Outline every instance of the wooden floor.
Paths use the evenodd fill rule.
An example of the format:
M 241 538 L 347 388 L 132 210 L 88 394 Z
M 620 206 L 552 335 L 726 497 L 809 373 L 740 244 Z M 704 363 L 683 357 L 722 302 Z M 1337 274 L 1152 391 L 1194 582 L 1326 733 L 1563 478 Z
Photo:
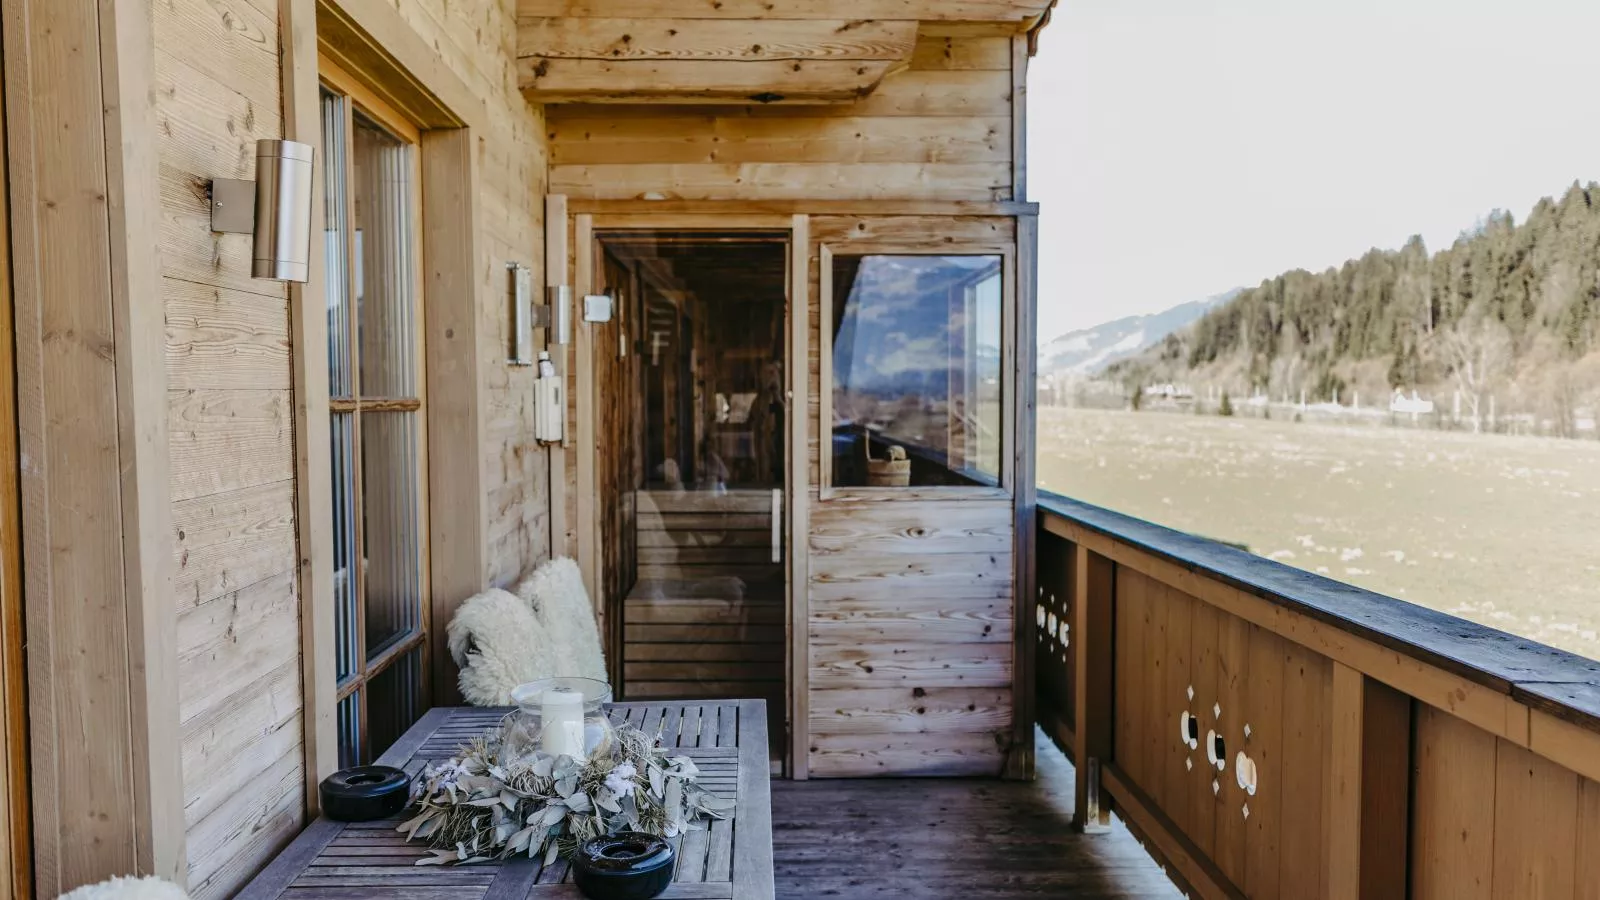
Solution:
M 1038 781 L 1027 783 L 961 779 L 906 779 L 774 781 L 772 787 L 774 850 L 778 898 L 917 898 L 923 900 L 950 898 L 1157 898 L 1176 900 L 1181 896 L 1120 822 L 1110 835 L 1086 836 L 1071 830 L 1073 779 L 1071 764 L 1038 733 Z

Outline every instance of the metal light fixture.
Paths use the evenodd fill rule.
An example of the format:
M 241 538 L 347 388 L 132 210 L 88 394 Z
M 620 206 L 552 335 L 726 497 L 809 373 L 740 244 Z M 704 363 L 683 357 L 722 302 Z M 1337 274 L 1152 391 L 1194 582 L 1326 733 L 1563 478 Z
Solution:
M 307 144 L 288 140 L 264 139 L 257 141 L 256 180 L 214 179 L 211 184 L 212 231 L 254 234 L 253 276 L 257 278 L 305 283 L 308 279 L 311 221 L 313 148 Z

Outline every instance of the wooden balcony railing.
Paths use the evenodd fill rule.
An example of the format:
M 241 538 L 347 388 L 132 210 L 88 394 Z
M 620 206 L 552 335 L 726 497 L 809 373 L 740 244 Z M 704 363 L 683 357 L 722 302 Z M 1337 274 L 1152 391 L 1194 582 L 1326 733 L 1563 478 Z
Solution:
M 1089 831 L 1106 827 L 1113 809 L 1192 897 L 1223 898 L 1471 900 L 1475 898 L 1600 899 L 1600 663 L 1250 555 L 1244 551 L 1060 497 L 1041 493 L 1037 555 L 1037 705 L 1040 724 L 1077 764 L 1077 821 Z

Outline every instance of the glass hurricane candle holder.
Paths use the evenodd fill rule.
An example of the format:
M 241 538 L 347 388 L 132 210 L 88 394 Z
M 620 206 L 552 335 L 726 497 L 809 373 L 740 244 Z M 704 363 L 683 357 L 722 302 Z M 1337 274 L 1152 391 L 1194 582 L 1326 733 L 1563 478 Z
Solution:
M 516 714 L 533 749 L 555 756 L 567 756 L 586 761 L 592 754 L 608 752 L 613 730 L 603 706 L 612 700 L 611 687 L 605 682 L 589 678 L 570 677 L 544 679 L 520 685 L 512 691 L 512 699 L 518 708 Z

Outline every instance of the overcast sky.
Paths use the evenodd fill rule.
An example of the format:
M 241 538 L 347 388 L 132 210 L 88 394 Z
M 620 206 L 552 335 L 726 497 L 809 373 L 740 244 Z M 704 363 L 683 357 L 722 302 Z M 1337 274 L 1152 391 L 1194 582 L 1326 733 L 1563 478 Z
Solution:
M 1520 220 L 1540 196 L 1560 193 L 1575 179 L 1600 181 L 1600 0 L 1060 0 L 1029 76 L 1029 199 L 1041 202 L 1040 339 L 1130 314 L 1157 311 L 1300 267 L 1319 270 L 1375 247 L 1399 247 L 1413 232 L 1422 234 L 1432 252 L 1494 208 L 1509 208 Z

